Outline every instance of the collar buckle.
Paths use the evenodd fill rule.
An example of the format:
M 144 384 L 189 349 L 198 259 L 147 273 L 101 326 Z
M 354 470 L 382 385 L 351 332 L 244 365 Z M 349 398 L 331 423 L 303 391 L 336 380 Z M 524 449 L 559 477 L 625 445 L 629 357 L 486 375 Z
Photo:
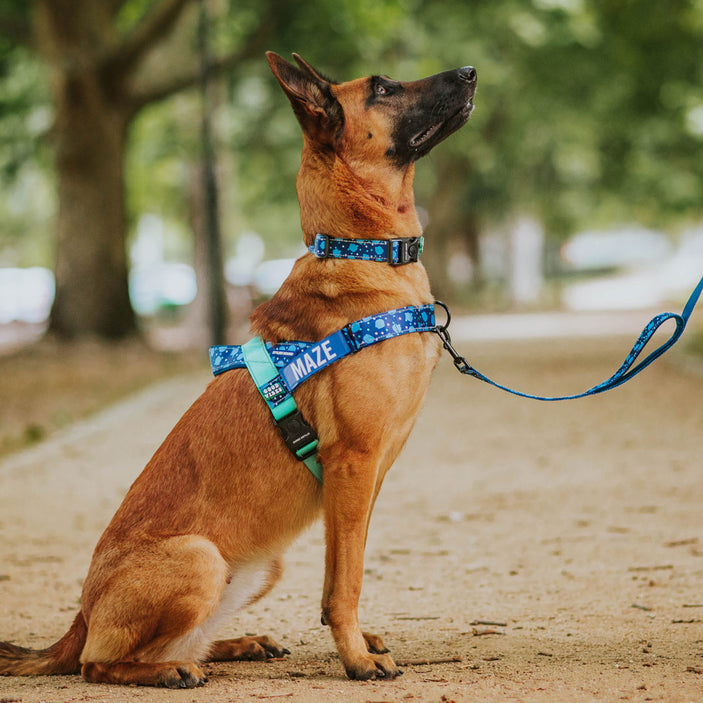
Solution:
M 388 240 L 388 263 L 392 266 L 398 266 L 417 262 L 423 247 L 423 236 L 417 237 L 397 238 Z M 394 255 L 394 243 L 397 243 L 397 259 Z

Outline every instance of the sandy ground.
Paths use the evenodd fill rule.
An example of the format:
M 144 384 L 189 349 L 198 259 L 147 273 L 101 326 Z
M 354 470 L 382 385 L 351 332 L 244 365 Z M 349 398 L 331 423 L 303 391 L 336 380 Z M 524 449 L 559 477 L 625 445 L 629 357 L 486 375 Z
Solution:
M 346 680 L 328 631 L 318 624 L 324 541 L 319 526 L 302 536 L 288 553 L 286 574 L 273 593 L 238 617 L 222 636 L 267 632 L 293 652 L 284 661 L 208 665 L 210 683 L 200 690 L 172 691 L 87 685 L 78 677 L 0 678 L 0 701 L 249 701 L 270 699 L 367 703 L 414 701 L 703 701 L 703 380 L 664 360 L 622 388 L 599 397 L 569 403 L 543 404 L 511 397 L 455 373 L 446 357 L 435 375 L 425 409 L 406 448 L 387 479 L 375 510 L 367 552 L 361 615 L 365 628 L 383 635 L 397 660 L 459 658 L 456 662 L 405 666 L 405 674 L 395 681 L 359 683 Z M 0 637 L 38 648 L 54 642 L 72 621 L 93 545 L 127 488 L 167 431 L 208 380 L 193 375 L 158 385 L 0 464 Z M 629 349 L 629 338 L 461 343 L 478 368 L 522 389 L 542 393 L 578 392 L 611 374 Z

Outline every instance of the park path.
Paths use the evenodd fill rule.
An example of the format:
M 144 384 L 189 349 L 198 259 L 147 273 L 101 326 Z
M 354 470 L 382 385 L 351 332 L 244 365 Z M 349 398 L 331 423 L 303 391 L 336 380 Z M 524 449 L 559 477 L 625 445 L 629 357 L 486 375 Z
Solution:
M 424 410 L 407 446 L 388 477 L 373 516 L 360 614 L 367 629 L 383 634 L 397 659 L 461 657 L 457 662 L 405 666 L 405 675 L 393 682 L 356 683 L 345 680 L 328 632 L 318 622 L 324 539 L 318 525 L 300 538 L 288 554 L 286 574 L 272 594 L 240 616 L 223 635 L 266 631 L 293 651 L 285 661 L 211 665 L 209 686 L 196 691 L 170 692 L 86 685 L 78 677 L 0 679 L 0 701 L 253 701 L 278 698 L 295 701 L 570 701 L 703 701 L 703 376 L 684 371 L 676 359 L 663 359 L 626 386 L 604 395 L 569 403 L 540 403 L 511 397 L 456 373 L 446 357 L 438 367 Z M 94 543 L 133 479 L 176 420 L 208 381 L 197 375 L 161 383 L 0 464 L 0 636 L 31 646 L 46 646 L 60 636 L 71 621 Z M 528 392 L 555 394 L 578 392 L 610 375 L 621 362 L 642 325 L 633 324 L 625 337 L 458 341 L 457 345 L 483 373 Z

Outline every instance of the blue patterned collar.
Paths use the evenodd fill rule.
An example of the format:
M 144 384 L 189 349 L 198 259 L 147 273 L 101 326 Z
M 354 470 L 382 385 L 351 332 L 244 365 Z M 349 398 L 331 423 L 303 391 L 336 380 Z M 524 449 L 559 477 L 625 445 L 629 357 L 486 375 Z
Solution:
M 417 262 L 423 248 L 424 240 L 423 236 L 385 239 L 348 239 L 332 237 L 330 235 L 317 233 L 314 242 L 308 249 L 318 258 L 323 259 L 332 258 L 384 262 L 394 266 Z

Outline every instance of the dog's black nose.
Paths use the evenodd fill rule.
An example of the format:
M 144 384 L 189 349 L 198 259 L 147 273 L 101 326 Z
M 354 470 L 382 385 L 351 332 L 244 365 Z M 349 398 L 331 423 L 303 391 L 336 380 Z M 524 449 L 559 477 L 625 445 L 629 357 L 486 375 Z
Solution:
M 476 69 L 472 66 L 466 66 L 458 69 L 459 77 L 464 80 L 471 83 L 475 83 L 477 79 L 477 74 Z

